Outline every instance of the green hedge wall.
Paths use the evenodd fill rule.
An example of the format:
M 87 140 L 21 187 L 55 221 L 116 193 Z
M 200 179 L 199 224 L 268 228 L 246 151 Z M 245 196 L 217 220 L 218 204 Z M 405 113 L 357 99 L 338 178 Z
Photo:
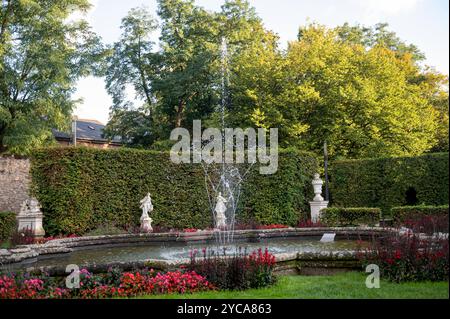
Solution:
M 449 201 L 449 153 L 437 153 L 414 157 L 385 158 L 361 160 L 332 161 L 330 168 L 330 198 L 333 206 L 350 207 L 380 207 L 384 214 L 388 215 L 391 208 L 396 206 L 433 205 L 447 205 Z
M 437 216 L 441 215 L 444 216 L 449 214 L 449 205 L 444 205 L 442 206 L 416 206 L 396 207 L 392 207 L 391 212 L 395 222 L 402 222 L 409 219 L 415 219 L 420 218 L 426 216 Z
M 11 237 L 15 230 L 16 224 L 16 214 L 12 212 L 0 212 L 0 243 L 6 241 L 11 238 Z
M 141 213 L 139 202 L 147 192 L 151 193 L 155 209 L 151 215 L 155 225 L 179 229 L 190 228 L 204 228 L 212 226 L 212 218 L 208 203 L 203 170 L 200 164 L 173 164 L 170 160 L 169 153 L 128 149 L 110 150 L 103 150 L 78 147 L 40 149 L 32 156 L 32 192 L 41 203 L 44 214 L 44 228 L 49 235 L 74 233 L 83 234 L 103 224 L 111 223 L 119 226 L 138 225 Z M 279 223 L 295 225 L 301 216 L 309 211 L 308 201 L 312 196 L 311 178 L 317 168 L 315 158 L 309 154 L 291 150 L 280 152 L 278 173 L 270 176 L 257 175 L 257 166 L 253 168 L 242 192 L 238 219 L 243 223 L 250 220 L 262 223 Z
M 373 226 L 380 221 L 381 214 L 381 210 L 378 208 L 348 208 L 330 207 L 332 208 L 323 209 L 321 212 L 321 222 L 326 225 L 332 227 L 355 226 L 359 226 L 366 225 Z

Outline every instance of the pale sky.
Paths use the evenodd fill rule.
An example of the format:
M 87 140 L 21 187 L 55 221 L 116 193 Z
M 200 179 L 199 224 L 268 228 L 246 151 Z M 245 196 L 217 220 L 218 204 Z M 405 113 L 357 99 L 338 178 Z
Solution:
M 391 29 L 404 41 L 415 44 L 427 57 L 426 64 L 435 67 L 438 71 L 449 74 L 449 0 L 250 0 L 267 28 L 277 33 L 281 39 L 281 43 L 284 47 L 288 41 L 295 40 L 299 27 L 310 22 L 316 22 L 332 27 L 348 22 L 352 24 L 358 24 L 370 26 L 380 22 L 388 22 Z M 94 7 L 88 14 L 87 18 L 96 33 L 100 35 L 106 43 L 113 43 L 119 38 L 121 20 L 132 7 L 147 6 L 156 18 L 157 0 L 90 0 Z M 100 78 L 89 77 L 79 81 L 74 98 L 84 99 L 75 112 L 80 118 L 95 119 L 107 124 L 110 109 L 112 102 L 105 89 L 104 79 Z M 197 4 L 209 10 L 218 11 L 224 0 L 195 0 Z M 155 42 L 159 35 L 155 34 Z

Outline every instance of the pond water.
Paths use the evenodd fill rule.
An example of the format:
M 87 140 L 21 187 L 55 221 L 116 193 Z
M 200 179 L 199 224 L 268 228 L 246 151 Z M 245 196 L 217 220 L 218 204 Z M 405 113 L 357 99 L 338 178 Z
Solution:
M 269 252 L 276 254 L 283 253 L 335 251 L 355 250 L 358 246 L 357 240 L 338 240 L 334 242 L 324 243 L 320 242 L 320 237 L 295 237 L 293 238 L 281 238 L 263 239 L 258 242 L 239 242 L 232 245 L 223 246 L 219 248 L 213 244 L 197 243 L 190 244 L 182 243 L 163 243 L 127 246 L 112 246 L 114 247 L 101 246 L 93 247 L 89 249 L 84 248 L 80 250 L 76 250 L 70 253 L 56 256 L 41 257 L 36 260 L 27 262 L 25 266 L 33 266 L 37 267 L 48 266 L 58 266 L 72 264 L 80 265 L 85 265 L 94 263 L 99 264 L 105 264 L 119 262 L 124 262 L 143 261 L 149 259 L 167 260 L 168 261 L 189 258 L 190 252 L 197 249 L 199 252 L 198 256 L 202 256 L 202 249 L 206 247 L 213 250 L 222 252 L 225 247 L 227 254 L 234 254 L 238 248 L 249 253 L 255 250 L 268 248 Z

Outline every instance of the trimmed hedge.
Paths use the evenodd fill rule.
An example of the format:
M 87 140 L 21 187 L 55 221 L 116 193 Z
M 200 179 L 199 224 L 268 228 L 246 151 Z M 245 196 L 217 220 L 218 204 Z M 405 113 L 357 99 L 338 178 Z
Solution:
M 11 238 L 15 230 L 16 224 L 16 214 L 12 212 L 0 212 L 0 242 L 2 242 L 6 241 Z
M 414 157 L 384 158 L 375 159 L 336 161 L 331 163 L 330 170 L 330 198 L 333 206 L 350 207 L 380 207 L 385 215 L 389 215 L 391 207 L 422 205 L 447 205 L 449 201 L 449 153 L 437 153 Z
M 449 206 L 448 205 L 444 206 L 415 206 L 395 207 L 391 209 L 392 215 L 395 222 L 402 222 L 409 219 L 413 219 L 420 218 L 426 216 L 442 216 L 447 215 L 448 217 L 449 211 Z
M 321 223 L 333 227 L 351 226 L 368 225 L 372 226 L 379 222 L 381 215 L 381 210 L 378 208 L 347 208 L 332 207 L 321 210 Z
M 150 191 L 155 209 L 151 215 L 154 221 L 154 225 L 176 229 L 195 228 L 202 229 L 212 226 L 212 217 L 208 202 L 203 169 L 200 164 L 186 164 L 178 165 L 171 162 L 168 152 L 147 151 L 128 149 L 105 150 L 79 147 L 43 149 L 36 151 L 32 158 L 32 193 L 40 201 L 44 215 L 44 227 L 47 234 L 84 234 L 100 225 L 110 223 L 120 227 L 139 225 L 140 214 L 139 201 Z M 265 224 L 282 224 L 295 225 L 301 216 L 309 212 L 308 200 L 313 197 L 311 179 L 317 168 L 316 160 L 310 153 L 303 153 L 293 150 L 280 151 L 278 172 L 273 175 L 259 175 L 257 166 L 253 167 L 244 185 L 237 217 L 239 222 L 246 222 L 250 220 Z

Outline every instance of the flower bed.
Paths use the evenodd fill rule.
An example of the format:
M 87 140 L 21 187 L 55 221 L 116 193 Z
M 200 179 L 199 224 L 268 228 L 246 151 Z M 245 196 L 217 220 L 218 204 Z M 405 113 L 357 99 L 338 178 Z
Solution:
M 417 234 L 411 232 L 404 234 L 394 234 L 374 241 L 372 247 L 363 251 L 360 251 L 358 255 L 365 265 L 374 264 L 379 266 L 382 277 L 393 282 L 424 281 L 444 281 L 448 280 L 449 272 L 449 246 L 448 237 L 429 237 L 425 238 L 421 237 Z
M 201 257 L 197 259 L 198 251 L 191 252 L 191 259 L 190 263 L 187 267 L 190 271 L 194 271 L 206 277 L 212 283 L 220 289 L 233 290 L 240 290 L 252 288 L 261 288 L 275 283 L 275 277 L 273 274 L 275 263 L 275 256 L 269 253 L 266 248 L 264 252 L 260 249 L 249 254 L 239 249 L 232 256 L 227 255 L 225 248 L 222 254 L 213 250 L 208 250 L 205 248 Z
M 94 275 L 83 268 L 79 273 L 80 279 L 79 288 L 68 289 L 65 285 L 65 281 L 63 281 L 48 277 L 47 275 L 35 276 L 28 274 L 9 274 L 0 275 L 0 299 L 44 299 L 51 298 L 64 299 L 68 298 L 85 299 L 95 299 L 121 297 L 132 297 L 151 294 L 192 293 L 217 289 L 202 276 L 194 272 L 183 272 L 177 271 L 173 272 L 161 273 L 149 270 L 122 273 L 119 271 L 112 269 L 106 274 L 102 275 Z

